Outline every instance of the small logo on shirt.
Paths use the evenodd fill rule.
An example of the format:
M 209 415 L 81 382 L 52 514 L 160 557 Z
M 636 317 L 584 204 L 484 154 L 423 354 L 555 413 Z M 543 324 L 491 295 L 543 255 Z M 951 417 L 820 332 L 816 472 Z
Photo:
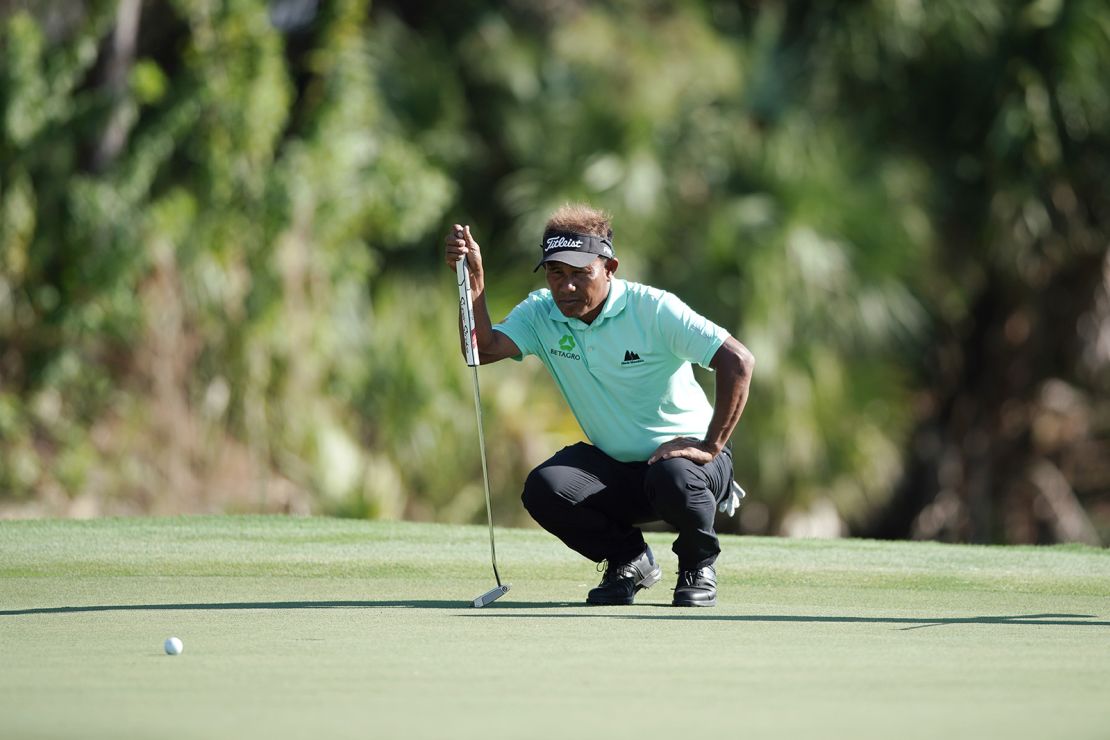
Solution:
M 568 334 L 562 337 L 559 341 L 559 349 L 550 348 L 549 351 L 551 355 L 574 360 L 581 360 L 581 355 L 572 352 L 576 348 L 576 343 L 572 335 Z
M 643 363 L 644 362 L 637 353 L 627 349 L 624 356 L 624 360 L 620 363 L 624 366 Z

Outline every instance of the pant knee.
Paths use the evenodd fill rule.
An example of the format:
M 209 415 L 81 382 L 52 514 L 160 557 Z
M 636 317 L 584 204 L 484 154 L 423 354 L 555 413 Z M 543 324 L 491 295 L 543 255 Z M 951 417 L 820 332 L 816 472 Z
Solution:
M 556 497 L 552 483 L 544 473 L 543 468 L 536 468 L 531 471 L 526 478 L 521 496 L 521 500 L 524 507 L 535 520 L 540 521 L 545 512 L 549 511 Z

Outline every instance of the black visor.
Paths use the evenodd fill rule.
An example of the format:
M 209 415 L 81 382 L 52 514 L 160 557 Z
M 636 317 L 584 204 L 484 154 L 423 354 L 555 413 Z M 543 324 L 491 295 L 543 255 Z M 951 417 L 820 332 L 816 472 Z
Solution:
M 546 232 L 541 243 L 542 256 L 534 271 L 538 270 L 545 262 L 553 261 L 566 263 L 576 267 L 585 267 L 601 256 L 606 259 L 615 257 L 611 241 L 608 237 L 564 231 L 551 230 Z

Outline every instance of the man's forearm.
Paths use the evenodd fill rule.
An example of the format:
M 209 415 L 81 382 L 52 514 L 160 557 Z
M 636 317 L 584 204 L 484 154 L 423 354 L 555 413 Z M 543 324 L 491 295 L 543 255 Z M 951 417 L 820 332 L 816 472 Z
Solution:
M 484 285 L 482 290 L 474 295 L 474 313 L 477 344 L 480 352 L 485 352 L 489 350 L 493 341 L 493 328 L 485 297 Z
M 480 353 L 488 350 L 493 339 L 492 323 L 485 298 L 484 279 L 479 278 L 475 281 L 472 275 L 471 289 L 472 293 L 474 326 L 477 345 Z M 463 324 L 460 316 L 459 328 L 460 336 L 460 346 L 464 347 L 467 340 L 463 333 Z
M 732 434 L 742 414 L 747 401 L 752 370 L 754 366 L 754 357 L 742 344 L 730 337 L 718 352 L 711 364 L 716 374 L 715 386 L 716 390 L 714 412 L 704 440 L 705 444 L 714 455 L 722 450 Z
M 519 352 L 515 345 L 503 335 L 494 330 L 486 302 L 483 288 L 473 293 L 473 311 L 475 338 L 478 350 L 479 364 L 485 364 L 498 361 L 503 358 L 517 355 Z M 463 334 L 463 327 L 460 319 L 460 346 L 465 354 L 465 346 L 466 338 Z

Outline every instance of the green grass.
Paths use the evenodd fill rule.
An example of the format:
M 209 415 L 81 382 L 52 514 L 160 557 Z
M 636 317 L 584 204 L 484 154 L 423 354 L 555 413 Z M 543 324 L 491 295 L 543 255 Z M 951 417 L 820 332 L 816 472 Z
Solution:
M 724 538 L 720 602 L 716 609 L 682 610 L 668 607 L 675 563 L 666 534 L 648 536 L 667 577 L 631 607 L 586 608 L 581 600 L 599 577 L 589 565 L 539 530 L 499 530 L 500 570 L 514 589 L 486 610 L 468 609 L 468 601 L 492 586 L 486 528 L 313 519 L 229 518 L 0 522 L 0 737 L 162 738 L 269 737 L 481 738 L 586 737 L 1108 738 L 1110 732 L 1110 552 L 1080 547 L 981 547 L 912 543 Z M 183 638 L 186 652 L 177 658 L 162 654 L 162 641 L 170 634 Z

